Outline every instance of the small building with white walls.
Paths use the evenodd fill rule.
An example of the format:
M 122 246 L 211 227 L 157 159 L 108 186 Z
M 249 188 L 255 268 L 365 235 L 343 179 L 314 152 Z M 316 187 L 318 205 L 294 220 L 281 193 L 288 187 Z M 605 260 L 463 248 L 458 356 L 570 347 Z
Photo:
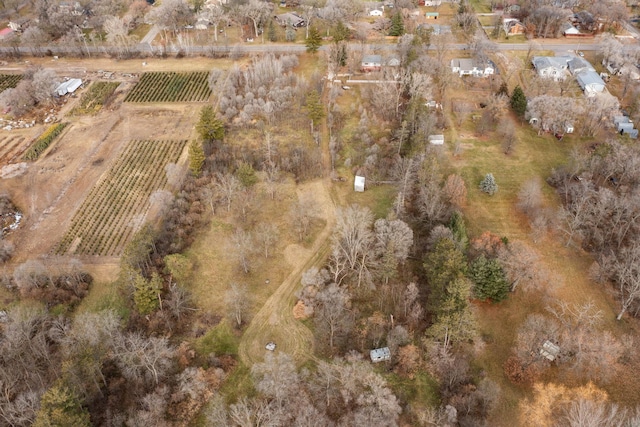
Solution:
M 356 175 L 354 181 L 354 191 L 359 192 L 364 192 L 365 188 L 365 177 Z
M 57 87 L 55 91 L 59 96 L 63 96 L 68 93 L 72 93 L 79 88 L 82 84 L 82 80 L 74 78 L 75 79 L 70 79 L 62 83 Z
M 388 347 L 384 347 L 382 348 L 374 349 L 370 351 L 370 355 L 371 361 L 375 363 L 383 361 L 387 361 L 391 359 L 390 349 Z
M 444 143 L 444 135 L 438 134 L 440 135 L 429 135 L 428 140 L 430 144 L 435 145 L 443 145 Z

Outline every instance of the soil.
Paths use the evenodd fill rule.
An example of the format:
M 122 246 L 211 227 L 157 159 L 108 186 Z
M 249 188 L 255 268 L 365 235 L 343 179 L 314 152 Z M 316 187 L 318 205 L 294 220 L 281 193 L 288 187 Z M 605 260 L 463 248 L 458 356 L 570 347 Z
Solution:
M 19 164 L 22 160 L 21 156 L 0 158 L 0 167 L 5 172 L 14 171 L 18 173 L 4 173 L 0 180 L 0 192 L 6 192 L 25 216 L 21 227 L 7 238 L 14 243 L 16 251 L 9 268 L 29 259 L 40 257 L 54 263 L 64 263 L 69 258 L 53 256 L 51 252 L 68 227 L 74 214 L 92 187 L 107 170 L 128 142 L 133 139 L 183 139 L 192 138 L 200 104 L 125 104 L 121 101 L 135 82 L 137 73 L 148 71 L 184 70 L 185 61 L 150 59 L 144 67 L 141 60 L 123 61 L 95 59 L 88 60 L 38 58 L 20 62 L 8 63 L 6 68 L 14 70 L 36 65 L 52 68 L 60 75 L 79 76 L 86 80 L 98 80 L 102 74 L 98 70 L 114 72 L 112 81 L 123 81 L 111 103 L 95 116 L 67 116 L 88 86 L 65 100 L 54 115 L 70 124 L 36 162 L 28 162 L 25 167 Z M 46 129 L 49 124 L 37 124 L 31 128 L 8 131 L 0 129 L 0 141 L 15 141 L 17 137 L 24 138 L 20 150 L 24 150 L 31 141 Z M 117 258 L 80 257 L 80 260 L 108 280 L 117 274 Z M 216 60 L 195 58 L 189 61 L 189 70 L 209 70 L 215 66 Z M 184 154 L 180 160 L 186 161 Z

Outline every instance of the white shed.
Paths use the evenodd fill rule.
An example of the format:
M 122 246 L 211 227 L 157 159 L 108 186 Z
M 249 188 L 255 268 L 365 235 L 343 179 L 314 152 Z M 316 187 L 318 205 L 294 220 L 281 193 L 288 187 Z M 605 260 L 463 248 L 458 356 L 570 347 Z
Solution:
M 370 355 L 371 361 L 375 363 L 383 361 L 387 361 L 391 359 L 390 349 L 388 347 L 384 347 L 382 348 L 374 349 L 370 351 Z
M 359 192 L 364 192 L 365 188 L 365 177 L 356 175 L 354 181 L 354 191 Z
M 541 349 L 540 350 L 540 354 L 544 357 L 550 361 L 554 361 L 560 352 L 560 347 L 557 345 L 548 340 L 546 340 L 543 344 Z
M 428 140 L 430 144 L 435 145 L 443 145 L 444 143 L 444 135 L 438 134 L 440 135 L 429 135 Z
M 570 134 L 574 132 L 574 126 L 570 123 L 565 123 L 564 128 L 565 133 L 566 133 Z
M 73 78 L 75 79 L 70 79 L 62 83 L 57 87 L 55 91 L 59 96 L 63 96 L 68 93 L 72 93 L 79 88 L 82 84 L 82 79 Z

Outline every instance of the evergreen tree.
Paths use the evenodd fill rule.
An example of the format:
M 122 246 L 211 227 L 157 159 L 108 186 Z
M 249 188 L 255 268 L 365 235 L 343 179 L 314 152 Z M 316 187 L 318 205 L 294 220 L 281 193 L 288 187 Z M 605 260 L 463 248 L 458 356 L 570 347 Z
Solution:
M 468 279 L 462 276 L 460 276 L 448 284 L 446 291 L 439 307 L 434 313 L 434 321 L 431 327 L 427 331 L 427 335 L 432 337 L 443 344 L 445 347 L 452 343 L 472 339 L 476 332 L 476 327 L 475 320 L 469 306 L 469 299 L 472 285 Z
M 134 280 L 134 301 L 137 311 L 142 315 L 146 315 L 152 313 L 159 307 L 159 299 L 158 297 L 162 289 L 162 281 L 160 277 L 157 273 L 154 273 L 149 281 L 140 274 L 137 274 Z
M 268 32 L 268 37 L 269 41 L 274 42 L 278 41 L 277 40 L 277 35 L 275 26 L 272 19 L 269 21 Z
M 65 427 L 69 426 L 80 427 L 91 427 L 90 416 L 87 410 L 81 406 L 79 397 L 69 388 L 58 382 L 46 391 L 43 395 L 40 402 L 40 407 L 33 425 L 35 427 Z
M 205 156 L 201 141 L 193 140 L 189 147 L 189 168 L 194 176 L 198 176 L 201 174 L 203 165 L 205 160 Z
M 429 307 L 434 312 L 438 312 L 449 297 L 449 285 L 456 280 L 466 275 L 467 267 L 466 257 L 460 250 L 453 241 L 447 238 L 444 238 L 439 240 L 431 251 L 426 256 L 423 263 L 430 288 Z
M 467 250 L 468 244 L 468 239 L 465 222 L 463 217 L 461 213 L 456 211 L 452 215 L 448 227 L 452 232 L 454 239 L 458 244 L 459 248 L 463 251 Z
M 523 91 L 520 86 L 516 86 L 511 96 L 510 103 L 511 109 L 520 117 L 524 117 L 527 107 L 527 100 L 525 95 Z
M 347 41 L 350 36 L 350 29 L 345 26 L 340 19 L 333 29 L 332 34 L 334 44 L 335 43 L 339 43 L 343 41 Z
M 216 140 L 220 140 L 224 138 L 224 126 L 221 120 L 217 119 L 213 106 L 209 105 L 203 107 L 200 113 L 200 117 L 198 122 L 196 125 L 196 130 L 203 142 L 210 142 Z
M 396 12 L 392 17 L 391 22 L 389 33 L 390 36 L 402 36 L 405 32 L 403 20 L 401 15 L 400 12 Z
M 492 173 L 488 173 L 482 181 L 481 180 L 480 187 L 481 191 L 482 191 L 490 195 L 491 195 L 495 194 L 498 190 L 498 186 Z
M 296 38 L 296 32 L 294 28 L 289 25 L 288 25 L 285 31 L 285 38 L 287 42 L 294 42 Z
M 322 119 L 325 115 L 324 108 L 321 102 L 320 95 L 315 89 L 308 93 L 306 97 L 305 108 L 309 117 L 312 122 L 313 128 L 317 127 Z
M 469 275 L 474 284 L 474 293 L 476 297 L 483 300 L 488 299 L 497 302 L 501 301 L 507 298 L 510 286 L 506 278 L 502 267 L 496 259 L 487 259 L 483 254 L 471 263 Z
M 309 32 L 309 36 L 305 42 L 307 52 L 315 54 L 318 50 L 322 43 L 322 38 L 319 32 L 316 27 L 311 27 Z
M 242 162 L 239 166 L 236 172 L 236 175 L 238 179 L 245 188 L 251 187 L 258 182 L 258 178 L 254 169 L 250 163 Z

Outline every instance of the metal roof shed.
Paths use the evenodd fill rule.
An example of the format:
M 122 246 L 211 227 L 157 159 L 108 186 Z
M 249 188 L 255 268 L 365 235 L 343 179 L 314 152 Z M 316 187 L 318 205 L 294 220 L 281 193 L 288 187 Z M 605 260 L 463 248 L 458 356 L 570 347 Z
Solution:
M 443 145 L 444 143 L 444 135 L 438 134 L 440 135 L 429 135 L 428 140 L 430 144 L 435 145 Z
M 374 349 L 370 351 L 370 355 L 371 361 L 375 363 L 383 361 L 387 361 L 391 359 L 390 349 L 388 347 L 384 347 L 382 348 Z
M 365 177 L 356 175 L 354 181 L 354 191 L 359 192 L 364 192 L 365 188 Z

